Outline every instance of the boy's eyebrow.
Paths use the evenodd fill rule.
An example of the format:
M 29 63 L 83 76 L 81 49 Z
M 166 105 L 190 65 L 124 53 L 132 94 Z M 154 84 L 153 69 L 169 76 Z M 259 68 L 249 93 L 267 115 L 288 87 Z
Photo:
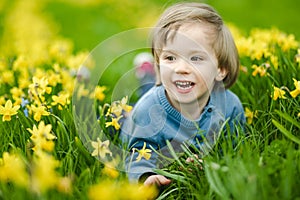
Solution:
M 174 53 L 176 51 L 172 49 L 164 49 L 164 47 L 161 51 L 161 52 L 166 53 Z
M 207 52 L 200 49 L 192 49 L 192 50 L 188 52 L 191 54 L 198 54 L 205 55 L 209 54 Z M 179 52 L 177 50 L 173 49 L 168 49 L 162 48 L 161 52 L 164 53 L 174 53 L 179 54 Z

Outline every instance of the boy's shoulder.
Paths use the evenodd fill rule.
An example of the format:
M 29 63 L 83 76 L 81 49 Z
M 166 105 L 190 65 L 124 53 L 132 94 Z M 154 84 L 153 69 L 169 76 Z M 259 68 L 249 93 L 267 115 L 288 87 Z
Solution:
M 226 104 L 226 113 L 232 115 L 237 115 L 242 113 L 242 114 L 244 113 L 244 109 L 242 104 L 238 96 L 233 92 L 227 89 L 226 91 L 225 89 L 226 100 L 225 98 Z
M 228 89 L 225 90 L 226 100 L 227 100 L 231 102 L 233 101 L 234 102 L 240 103 L 240 99 L 239 98 L 235 93 Z
M 148 114 L 157 110 L 161 111 L 162 107 L 161 108 L 159 97 L 159 93 L 162 88 L 159 86 L 154 86 L 138 100 L 132 111 L 132 116 L 136 119 L 140 119 L 138 118 L 147 116 L 146 113 L 148 113 Z
M 158 93 L 159 89 L 159 87 L 155 86 L 153 87 L 139 99 L 134 107 L 134 110 L 142 110 L 146 109 L 147 111 L 151 105 L 159 103 Z

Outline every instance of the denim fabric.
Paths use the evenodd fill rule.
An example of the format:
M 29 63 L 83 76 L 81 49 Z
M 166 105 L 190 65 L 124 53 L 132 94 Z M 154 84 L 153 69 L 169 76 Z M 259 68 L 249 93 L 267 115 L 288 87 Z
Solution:
M 160 153 L 168 157 L 172 157 L 166 144 L 168 140 L 176 153 L 184 152 L 181 147 L 184 142 L 187 146 L 192 145 L 205 153 L 216 141 L 225 121 L 230 125 L 230 132 L 234 132 L 235 124 L 245 124 L 244 110 L 238 97 L 230 91 L 225 89 L 217 84 L 210 95 L 209 101 L 198 120 L 190 120 L 186 118 L 171 105 L 166 96 L 164 86 L 155 86 L 150 90 L 138 101 L 133 110 L 124 122 L 121 131 L 121 137 L 124 142 L 128 143 L 128 150 L 137 149 L 142 149 L 145 141 L 148 149 L 152 149 L 151 158 L 147 160 L 143 158 L 139 161 L 135 161 L 138 154 L 137 152 L 128 157 L 126 165 L 128 172 L 129 179 L 133 181 L 139 179 L 139 177 L 145 173 L 153 172 L 154 169 L 159 168 L 168 164 L 168 159 L 161 158 Z

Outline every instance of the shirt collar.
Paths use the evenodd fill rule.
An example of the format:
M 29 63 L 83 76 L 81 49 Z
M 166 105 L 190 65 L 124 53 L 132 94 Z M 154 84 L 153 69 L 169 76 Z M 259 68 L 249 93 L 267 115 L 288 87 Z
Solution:
M 210 96 L 209 100 L 202 113 L 199 119 L 193 121 L 186 118 L 170 104 L 166 96 L 164 87 L 162 86 L 158 86 L 158 96 L 162 106 L 171 117 L 178 121 L 180 121 L 180 123 L 186 127 L 195 127 L 195 122 L 198 123 L 206 118 L 207 115 L 213 114 L 217 114 L 219 118 L 224 121 L 225 112 L 226 108 L 225 99 L 225 89 L 223 84 L 218 82 L 216 82 L 216 83 L 210 95 Z

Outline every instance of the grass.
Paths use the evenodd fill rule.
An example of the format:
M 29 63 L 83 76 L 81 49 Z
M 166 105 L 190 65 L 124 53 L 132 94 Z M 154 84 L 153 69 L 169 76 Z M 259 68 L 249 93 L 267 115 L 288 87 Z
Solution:
M 117 136 L 118 130 L 112 125 L 106 128 L 106 124 L 117 117 L 112 108 L 127 109 L 124 102 L 114 102 L 129 93 L 121 88 L 130 86 L 130 93 L 138 86 L 132 70 L 132 59 L 137 53 L 144 51 L 135 35 L 130 35 L 133 39 L 115 43 L 115 39 L 106 40 L 109 48 L 99 48 L 100 55 L 96 50 L 91 53 L 98 62 L 106 64 L 102 76 L 96 83 L 107 88 L 103 91 L 94 91 L 94 86 L 86 80 L 75 82 L 74 63 L 81 64 L 87 56 L 82 50 L 92 50 L 98 42 L 120 31 L 136 27 L 143 15 L 143 9 L 154 6 L 160 7 L 168 4 L 159 2 L 139 2 L 125 4 L 131 8 L 125 11 L 120 4 L 116 7 L 118 15 L 113 15 L 109 9 L 117 5 L 113 3 L 105 3 L 92 6 L 74 4 L 58 1 L 46 2 L 43 9 L 33 10 L 41 1 L 26 2 L 27 6 L 19 7 L 23 1 L 5 1 L 0 18 L 1 24 L 1 32 L 0 89 L 1 120 L 5 105 L 10 99 L 14 104 L 9 110 L 17 109 L 16 113 L 10 113 L 11 119 L 0 121 L 0 199 L 125 199 L 146 199 L 147 195 L 152 196 L 153 191 L 127 182 L 126 175 L 121 169 L 124 160 L 118 161 L 123 153 L 113 149 L 120 146 Z M 269 19 L 261 17 L 265 7 L 271 12 L 278 9 L 279 4 L 253 1 L 236 1 L 233 6 L 226 1 L 206 1 L 216 6 L 225 19 L 239 24 L 239 29 L 232 28 L 240 52 L 241 68 L 239 79 L 232 89 L 240 98 L 246 111 L 248 123 L 244 131 L 239 130 L 238 136 L 226 137 L 222 135 L 213 149 L 201 162 L 188 163 L 184 160 L 195 155 L 185 147 L 183 156 L 178 156 L 174 151 L 171 164 L 157 171 L 173 180 L 171 184 L 156 199 L 299 199 L 300 152 L 299 148 L 300 128 L 300 95 L 292 96 L 300 80 L 299 43 L 281 30 L 270 29 L 271 20 L 281 28 L 279 20 L 288 18 L 295 21 L 294 11 L 297 7 L 292 0 L 287 0 L 281 8 L 291 8 L 287 15 L 277 15 Z M 48 23 L 49 17 L 44 11 L 51 13 L 51 18 L 60 28 L 59 32 Z M 256 10 L 255 17 L 250 18 L 243 14 L 246 8 Z M 30 16 L 37 20 L 33 26 L 21 26 Z M 288 27 L 284 31 L 297 33 L 296 26 Z M 74 43 L 74 50 L 72 44 L 63 42 L 66 36 Z M 130 103 L 135 102 L 138 98 L 131 93 Z M 130 51 L 114 52 L 129 46 Z M 105 136 L 110 139 L 109 145 L 101 138 Z M 129 15 L 131 9 L 137 11 L 137 15 Z M 11 41 L 15 41 L 19 44 L 16 49 Z M 44 111 L 37 111 L 31 106 L 36 106 Z M 23 8 L 25 12 L 21 16 L 17 15 Z M 31 40 L 30 45 L 22 46 L 25 42 Z M 58 104 L 57 97 L 65 97 Z M 101 158 L 101 151 L 105 151 L 105 156 Z M 144 18 L 152 20 L 151 14 Z M 260 26 L 268 29 L 253 29 Z M 40 114 L 40 119 L 36 118 L 34 114 Z M 234 13 L 225 10 L 236 9 Z M 15 23 L 8 23 L 12 17 Z M 34 32 L 35 38 L 29 38 Z M 251 38 L 252 44 L 246 43 Z M 262 43 L 267 48 L 260 48 Z M 46 38 L 44 32 L 51 36 Z M 98 74 L 94 71 L 92 78 Z M 43 29 L 46 21 L 47 29 Z M 120 89 L 115 89 L 120 84 Z M 98 136 L 102 141 L 97 141 Z

